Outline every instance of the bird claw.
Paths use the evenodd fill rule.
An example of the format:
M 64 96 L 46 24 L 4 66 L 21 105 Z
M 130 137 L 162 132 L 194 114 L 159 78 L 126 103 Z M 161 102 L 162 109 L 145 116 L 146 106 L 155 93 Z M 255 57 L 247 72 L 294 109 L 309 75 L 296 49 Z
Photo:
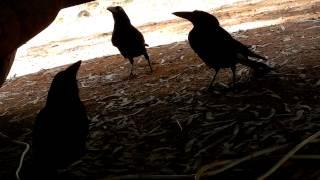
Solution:
M 215 91 L 213 92 L 217 92 L 221 90 L 220 88 L 215 85 L 212 85 L 208 87 L 207 90 L 207 91 L 211 92 Z
M 229 88 L 232 92 L 236 92 L 238 88 L 238 84 L 237 83 L 235 84 L 231 84 L 229 87 Z
M 224 91 L 228 91 L 231 90 L 233 91 L 237 89 L 237 84 L 233 84 L 233 82 L 231 85 L 227 85 L 223 83 L 215 83 L 217 84 L 210 85 L 207 89 L 207 91 L 211 91 L 210 92 L 214 91 L 214 92 L 219 94 L 220 93 Z
M 207 87 L 207 91 L 210 91 L 214 89 L 214 86 L 212 85 L 210 85 Z
M 128 78 L 130 81 L 130 79 L 134 79 L 136 76 L 136 74 L 131 73 Z

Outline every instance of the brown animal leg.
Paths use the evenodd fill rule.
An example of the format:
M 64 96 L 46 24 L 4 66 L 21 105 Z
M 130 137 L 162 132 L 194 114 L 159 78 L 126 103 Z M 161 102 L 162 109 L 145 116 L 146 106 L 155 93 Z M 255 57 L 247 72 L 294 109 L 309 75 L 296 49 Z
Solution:
M 10 71 L 12 65 L 15 58 L 16 52 L 18 50 L 16 50 L 14 51 L 8 55 L 2 58 L 0 58 L 0 87 L 2 86 L 6 79 L 6 78 Z

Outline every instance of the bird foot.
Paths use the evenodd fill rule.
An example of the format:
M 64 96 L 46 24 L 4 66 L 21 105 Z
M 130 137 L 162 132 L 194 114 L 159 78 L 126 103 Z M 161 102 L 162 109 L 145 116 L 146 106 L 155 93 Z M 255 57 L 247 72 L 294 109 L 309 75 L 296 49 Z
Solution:
M 238 82 L 230 82 L 232 83 L 228 83 L 228 85 L 226 85 L 229 89 L 233 89 L 237 87 L 238 86 Z
M 136 78 L 138 76 L 135 74 L 131 73 L 128 78 L 128 80 Z
M 151 72 L 150 70 L 148 74 L 150 75 L 154 74 L 153 73 L 152 69 Z
M 225 91 L 228 90 L 232 89 L 233 87 L 234 86 L 230 86 L 223 83 L 218 83 L 214 84 L 208 87 L 207 90 L 211 92 L 213 91 L 214 92 L 220 94 L 220 93 Z
M 239 86 L 237 83 L 233 84 L 232 82 L 231 86 L 230 84 L 228 89 L 232 91 L 232 92 L 236 92 Z

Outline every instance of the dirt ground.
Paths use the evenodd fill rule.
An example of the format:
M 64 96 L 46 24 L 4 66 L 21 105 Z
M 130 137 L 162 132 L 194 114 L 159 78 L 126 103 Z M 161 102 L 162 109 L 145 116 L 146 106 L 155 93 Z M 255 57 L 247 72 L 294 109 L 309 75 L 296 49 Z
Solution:
M 265 1 L 235 8 L 222 8 L 216 15 L 226 23 L 236 23 L 225 19 L 241 22 L 264 18 L 269 16 L 287 18 L 285 22 L 278 25 L 234 33 L 234 37 L 253 48 L 258 53 L 267 57 L 276 70 L 262 77 L 254 77 L 246 67 L 238 66 L 238 83 L 235 91 L 229 90 L 228 85 L 231 81 L 231 72 L 227 69 L 219 73 L 214 90 L 208 91 L 207 87 L 214 72 L 202 63 L 185 41 L 147 49 L 155 72 L 151 74 L 144 58 L 137 58 L 134 71 L 137 77 L 128 80 L 130 67 L 127 60 L 118 55 L 98 58 L 83 62 L 78 76 L 81 98 L 87 109 L 90 120 L 90 136 L 88 140 L 88 154 L 71 167 L 62 175 L 79 179 L 106 179 L 111 176 L 136 175 L 191 175 L 208 163 L 221 163 L 226 165 L 225 161 L 233 162 L 252 153 L 272 147 L 283 147 L 279 150 L 244 162 L 233 168 L 224 171 L 213 177 L 217 179 L 255 179 L 267 171 L 282 157 L 297 145 L 320 129 L 320 76 L 319 72 L 320 44 L 320 1 L 310 1 L 310 6 L 304 1 L 285 1 L 289 3 L 306 3 L 299 8 L 283 8 L 268 14 L 253 10 L 284 5 L 271 1 Z M 21 77 L 8 81 L 0 90 L 0 131 L 13 139 L 30 143 L 33 120 L 45 102 L 48 88 L 55 74 L 67 66 L 64 66 Z M 319 136 L 299 151 L 272 175 L 272 179 L 320 179 L 319 165 Z M 0 139 L 0 180 L 13 179 L 18 162 L 24 147 Z M 142 28 L 146 31 L 153 31 L 161 27 L 165 27 L 177 32 L 190 30 L 190 25 L 182 20 L 176 20 L 157 24 L 150 24 Z M 30 163 L 30 154 L 26 154 L 25 167 Z M 223 165 L 217 166 L 215 170 L 220 169 Z

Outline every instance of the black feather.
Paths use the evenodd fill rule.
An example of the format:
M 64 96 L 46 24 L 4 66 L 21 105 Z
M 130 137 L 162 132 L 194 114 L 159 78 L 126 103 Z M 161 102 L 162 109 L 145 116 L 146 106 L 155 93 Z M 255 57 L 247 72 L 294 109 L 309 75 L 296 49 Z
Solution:
M 266 60 L 265 58 L 253 52 L 246 46 L 232 37 L 229 33 L 220 26 L 219 22 L 216 17 L 206 12 L 196 10 L 192 12 L 176 12 L 172 14 L 184 18 L 188 20 L 193 23 L 193 28 L 188 35 L 188 39 L 191 47 L 205 63 L 216 71 L 212 80 L 209 87 L 211 86 L 218 72 L 222 68 L 231 68 L 233 75 L 233 81 L 235 84 L 235 76 L 236 64 L 240 63 L 244 65 L 248 66 L 256 70 L 261 70 L 266 72 L 272 70 L 267 64 L 249 59 L 251 57 Z
M 32 155 L 35 166 L 40 177 L 43 175 L 47 177 L 52 176 L 56 173 L 56 170 L 65 168 L 85 154 L 86 148 L 86 140 L 88 133 L 88 120 L 85 108 L 80 99 L 76 76 L 81 63 L 81 60 L 69 67 L 65 70 L 58 73 L 54 78 L 48 93 L 47 101 L 45 106 L 39 113 L 34 124 L 32 138 Z
M 108 10 L 112 13 L 114 20 L 114 27 L 111 40 L 113 45 L 118 48 L 120 52 L 123 57 L 128 59 L 132 65 L 131 70 L 131 76 L 132 74 L 133 65 L 134 61 L 134 58 L 141 55 L 144 55 L 149 64 L 152 73 L 152 69 L 147 51 L 145 47 L 146 46 L 148 46 L 145 42 L 144 38 L 141 32 L 138 31 L 131 23 L 129 18 L 125 12 L 122 7 L 118 6 L 114 7 L 109 7 Z

